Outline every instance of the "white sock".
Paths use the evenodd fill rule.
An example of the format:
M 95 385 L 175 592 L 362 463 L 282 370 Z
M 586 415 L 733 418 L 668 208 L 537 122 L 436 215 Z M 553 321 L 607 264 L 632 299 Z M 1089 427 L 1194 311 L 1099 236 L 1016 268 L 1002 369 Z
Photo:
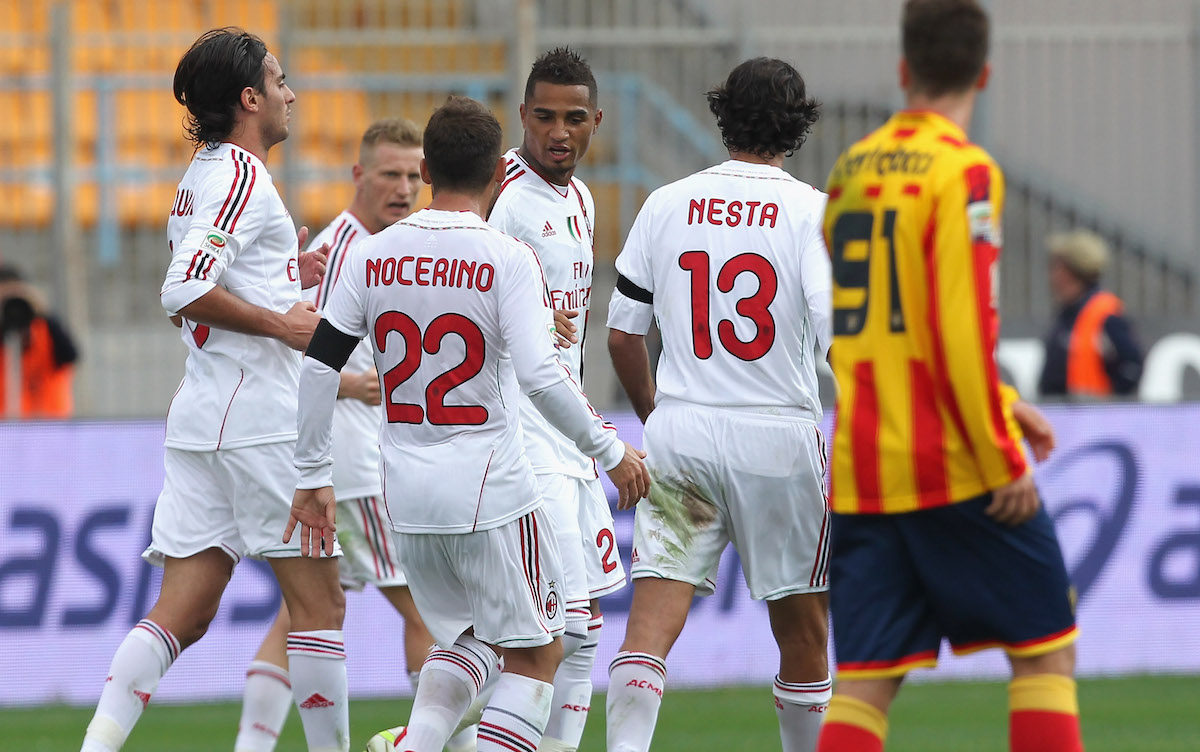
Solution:
M 348 752 L 349 746 L 348 690 L 342 630 L 313 630 L 288 633 L 287 648 L 293 697 L 298 708 L 308 746 L 309 752 Z
M 540 748 L 543 752 L 568 752 L 578 749 L 590 709 L 593 689 L 591 677 L 603 623 L 603 615 L 592 617 L 590 612 L 585 611 L 582 619 L 577 622 L 568 618 L 566 632 L 582 631 L 585 636 L 578 648 L 564 658 L 554 676 L 554 696 L 550 716 Z M 564 634 L 564 647 L 568 640 Z
M 420 671 L 419 670 L 415 671 L 408 671 L 408 677 L 410 680 L 410 684 L 413 691 L 414 697 L 418 688 L 420 677 Z
M 553 685 L 525 676 L 505 671 L 498 681 L 491 701 L 483 713 L 478 732 L 478 752 L 536 752 L 548 720 L 553 693 Z
M 433 648 L 424 662 L 405 738 L 406 749 L 441 752 L 454 731 L 459 720 L 470 706 L 492 673 L 497 670 L 499 659 L 491 647 L 469 635 L 461 635 L 450 649 Z
M 287 670 L 265 661 L 252 661 L 248 668 L 244 688 L 242 712 L 235 744 L 235 752 L 272 752 L 292 706 L 293 702 L 292 688 Z
M 181 652 L 180 642 L 170 632 L 149 619 L 143 619 L 136 624 L 117 648 L 95 713 L 87 728 L 82 748 L 83 752 L 115 752 L 120 749 L 148 703 L 160 680 Z
M 480 721 L 484 710 L 490 701 L 496 688 L 496 684 L 502 674 L 504 667 L 503 656 L 498 661 L 497 667 L 489 676 L 484 685 L 458 724 L 455 734 L 454 739 L 458 739 L 458 732 L 465 730 L 477 725 Z
M 607 747 L 610 752 L 648 752 L 652 739 L 665 686 L 666 668 L 662 659 L 646 653 L 621 652 L 614 658 L 609 669 L 610 681 L 607 698 Z
M 782 681 L 777 674 L 774 684 L 774 693 L 777 716 L 779 721 L 783 752 L 814 752 L 822 725 L 832 695 L 832 679 L 828 677 L 823 681 L 807 683 L 791 683 Z

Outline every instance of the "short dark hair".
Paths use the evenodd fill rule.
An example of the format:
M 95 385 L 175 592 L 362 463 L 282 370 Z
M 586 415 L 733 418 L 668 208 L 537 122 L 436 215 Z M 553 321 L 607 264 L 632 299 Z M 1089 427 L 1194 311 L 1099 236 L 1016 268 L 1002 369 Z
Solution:
M 424 132 L 424 152 L 434 191 L 446 190 L 472 193 L 482 191 L 493 181 L 497 164 L 501 153 L 503 136 L 499 122 L 490 110 L 478 101 L 463 96 L 452 96 L 433 112 Z
M 25 280 L 19 269 L 14 265 L 0 262 L 0 283 L 15 282 L 20 282 Z
M 213 147 L 227 138 L 233 129 L 242 91 L 248 87 L 264 93 L 266 45 L 260 38 L 236 26 L 209 30 L 196 40 L 180 60 L 175 71 L 173 86 L 175 99 L 188 109 L 186 132 L 197 148 L 206 145 Z
M 532 97 L 536 84 L 542 82 L 558 85 L 574 86 L 578 85 L 587 86 L 589 94 L 589 101 L 594 107 L 598 98 L 598 89 L 595 77 L 588 62 L 577 52 L 567 47 L 556 47 L 538 57 L 533 64 L 526 82 L 524 97 L 526 103 Z
M 724 145 L 730 150 L 768 157 L 781 154 L 789 156 L 800 148 L 819 116 L 820 102 L 807 96 L 805 82 L 795 68 L 786 62 L 775 58 L 757 57 L 745 61 L 734 68 L 724 82 L 705 93 L 710 110 L 716 117 Z
M 911 75 L 913 88 L 926 95 L 935 97 L 967 90 L 977 81 L 985 66 L 989 50 L 989 18 L 976 0 L 908 0 L 904 7 L 902 21 L 902 50 Z

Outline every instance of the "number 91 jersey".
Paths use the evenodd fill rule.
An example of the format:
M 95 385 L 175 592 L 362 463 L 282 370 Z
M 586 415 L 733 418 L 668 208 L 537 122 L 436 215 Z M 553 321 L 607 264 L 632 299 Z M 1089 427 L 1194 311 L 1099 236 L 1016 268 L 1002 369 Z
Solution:
M 632 334 L 646 334 L 653 317 L 662 335 L 663 349 L 657 372 L 657 395 L 710 406 L 800 408 L 817 420 L 821 417 L 815 359 L 824 357 L 829 345 L 831 268 L 820 228 L 826 195 L 774 166 L 731 160 L 658 189 L 648 197 L 636 219 L 617 262 L 618 280 L 609 308 L 609 327 Z

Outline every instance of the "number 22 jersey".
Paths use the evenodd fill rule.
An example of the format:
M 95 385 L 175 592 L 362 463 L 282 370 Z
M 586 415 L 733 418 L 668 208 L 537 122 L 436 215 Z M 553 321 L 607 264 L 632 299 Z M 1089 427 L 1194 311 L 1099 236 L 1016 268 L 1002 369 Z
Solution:
M 826 195 L 775 166 L 730 160 L 654 191 L 640 210 L 617 262 L 618 282 L 610 303 L 608 326 L 632 334 L 646 334 L 654 317 L 662 334 L 663 348 L 657 371 L 657 395 L 715 407 L 797 408 L 816 421 L 821 415 L 815 360 L 824 356 L 829 344 L 830 265 L 820 229 Z

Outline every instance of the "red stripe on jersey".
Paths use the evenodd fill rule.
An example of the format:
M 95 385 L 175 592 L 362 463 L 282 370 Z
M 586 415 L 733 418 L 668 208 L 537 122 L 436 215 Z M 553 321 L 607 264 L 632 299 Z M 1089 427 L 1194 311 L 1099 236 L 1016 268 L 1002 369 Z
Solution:
M 875 513 L 881 511 L 881 498 L 878 437 L 880 425 L 878 398 L 873 362 L 865 361 L 855 364 L 855 393 L 851 414 L 851 438 L 855 460 L 855 479 L 859 501 L 859 513 Z
M 330 251 L 330 256 L 335 255 L 340 245 L 338 240 L 339 234 L 343 232 L 348 225 L 348 221 L 344 219 L 334 232 L 334 242 Z M 328 275 L 323 275 L 319 281 L 315 298 L 318 309 L 323 308 L 322 299 L 322 294 Z
M 864 190 L 865 196 L 869 198 L 876 198 L 880 195 L 882 188 L 881 184 L 868 185 Z
M 944 505 L 951 502 L 948 492 L 945 458 L 944 428 L 937 406 L 938 402 L 934 381 L 925 364 L 918 360 L 910 360 L 910 392 L 912 412 L 914 473 L 919 502 L 921 508 Z
M 954 397 L 945 352 L 945 345 L 941 334 L 937 271 L 936 246 L 936 205 L 927 226 L 923 243 L 927 291 L 928 299 L 928 324 L 930 329 L 935 373 L 935 386 L 942 401 L 950 414 L 956 428 L 969 450 L 973 451 L 972 442 L 958 404 Z
M 921 185 L 917 183 L 909 183 L 903 187 L 903 195 L 919 196 L 921 192 Z
M 993 431 L 997 440 L 997 445 L 1004 457 L 1011 477 L 1018 477 L 1026 470 L 1023 456 L 1009 434 L 999 388 L 1000 379 L 994 356 L 998 338 L 1000 322 L 992 296 L 992 276 L 1000 252 L 987 237 L 972 238 L 972 248 L 977 311 L 980 329 L 980 339 L 987 383 L 987 399 Z M 969 194 L 973 200 L 987 200 L 990 194 L 990 172 L 987 165 L 976 165 L 967 169 L 966 174 Z
M 350 246 L 357 234 L 357 229 L 348 234 L 343 244 L 343 251 L 340 255 L 339 261 L 335 275 L 329 291 L 331 293 L 338 280 Z
M 944 133 L 943 135 L 939 136 L 939 141 L 949 144 L 957 148 L 962 148 L 966 146 L 967 142 Z
M 215 226 L 220 226 L 227 209 L 235 194 L 241 178 L 241 163 L 238 159 L 236 153 L 231 151 L 230 155 L 235 168 L 234 178 L 229 192 L 214 222 Z
M 197 250 L 194 254 L 190 264 L 185 274 L 185 280 L 190 279 L 193 271 L 196 265 L 197 261 L 203 253 L 201 250 Z
M 249 165 L 250 171 L 250 177 L 249 182 L 243 198 L 236 213 L 233 217 L 228 232 L 233 235 L 239 219 L 247 205 L 256 181 L 256 168 L 253 164 Z
M 841 197 L 843 191 L 843 187 L 838 186 L 830 189 L 828 194 L 829 200 L 836 200 Z
M 909 138 L 916 133 L 916 128 L 902 128 L 894 131 L 893 138 L 900 140 Z
M 244 380 L 244 368 L 240 372 L 239 382 L 231 395 L 230 400 L 224 415 L 218 437 L 217 449 L 220 449 L 223 436 L 223 431 L 234 399 Z
M 507 186 L 520 177 L 525 174 L 525 170 L 522 169 L 517 172 L 510 178 L 502 183 L 501 187 L 497 193 L 497 197 L 504 191 Z

